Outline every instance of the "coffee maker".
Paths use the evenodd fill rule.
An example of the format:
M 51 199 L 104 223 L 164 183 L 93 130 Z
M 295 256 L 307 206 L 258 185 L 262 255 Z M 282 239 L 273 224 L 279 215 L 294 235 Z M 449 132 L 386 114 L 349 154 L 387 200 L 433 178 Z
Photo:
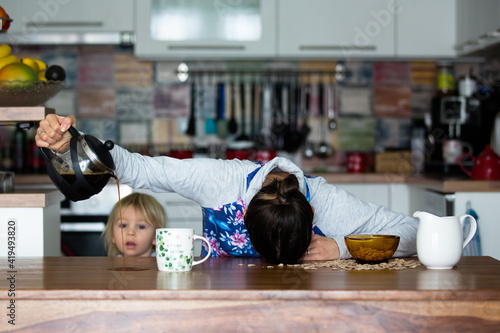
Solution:
M 431 114 L 431 126 L 428 134 L 429 144 L 425 169 L 426 173 L 435 174 L 439 176 L 460 177 L 464 176 L 458 163 L 458 158 L 462 152 L 469 152 L 475 155 L 481 152 L 489 142 L 491 130 L 488 132 L 484 131 L 484 122 L 483 101 L 475 93 L 468 96 L 461 95 L 449 96 L 437 96 L 432 99 Z M 473 161 L 465 162 L 466 165 Z

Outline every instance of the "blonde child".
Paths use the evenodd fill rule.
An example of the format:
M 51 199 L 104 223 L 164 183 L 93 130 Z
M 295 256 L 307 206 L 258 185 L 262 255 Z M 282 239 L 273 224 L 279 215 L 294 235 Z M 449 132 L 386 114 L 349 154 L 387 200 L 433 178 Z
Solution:
M 152 196 L 142 193 L 133 193 L 121 199 L 122 213 L 122 220 L 120 220 L 119 202 L 115 204 L 110 214 L 103 234 L 105 246 L 107 250 L 108 256 L 155 256 L 155 234 L 156 228 L 165 228 L 166 216 L 165 211 L 161 204 Z M 123 229 L 123 239 L 122 236 L 122 227 Z

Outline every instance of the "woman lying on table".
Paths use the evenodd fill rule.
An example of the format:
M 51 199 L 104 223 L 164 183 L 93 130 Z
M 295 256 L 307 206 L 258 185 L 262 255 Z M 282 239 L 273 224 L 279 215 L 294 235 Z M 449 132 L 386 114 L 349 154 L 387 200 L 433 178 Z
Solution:
M 156 192 L 175 192 L 202 205 L 204 233 L 213 246 L 213 256 L 260 256 L 272 263 L 295 263 L 301 260 L 325 260 L 350 258 L 343 236 L 351 234 L 391 234 L 400 236 L 400 242 L 395 256 L 410 256 L 416 253 L 417 220 L 405 215 L 391 211 L 385 207 L 365 202 L 338 187 L 328 184 L 323 177 L 308 177 L 290 160 L 278 157 L 263 165 L 247 160 L 221 160 L 204 158 L 180 160 L 168 157 L 150 157 L 130 152 L 116 145 L 110 152 L 117 168 L 115 172 L 121 184 L 126 184 L 134 188 L 149 189 Z M 70 140 L 71 136 L 66 130 L 77 123 L 74 116 L 63 117 L 50 114 L 40 124 L 36 137 L 36 145 L 56 150 L 62 144 Z

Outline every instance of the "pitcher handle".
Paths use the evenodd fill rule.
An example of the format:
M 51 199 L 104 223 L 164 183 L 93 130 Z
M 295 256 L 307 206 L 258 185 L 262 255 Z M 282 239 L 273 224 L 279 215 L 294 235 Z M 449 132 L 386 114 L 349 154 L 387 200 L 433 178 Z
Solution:
M 210 244 L 208 240 L 202 236 L 194 235 L 193 238 L 193 240 L 199 239 L 203 241 L 208 245 L 208 249 L 207 254 L 204 258 L 198 261 L 193 261 L 192 266 L 197 265 L 202 263 L 208 259 L 211 253 L 212 249 Z
M 470 228 L 469 233 L 466 238 L 463 242 L 463 249 L 469 243 L 475 234 L 477 229 L 477 222 L 474 217 L 468 214 L 463 214 L 465 215 L 460 216 L 460 223 L 463 230 L 464 223 L 466 219 L 468 219 L 470 224 Z

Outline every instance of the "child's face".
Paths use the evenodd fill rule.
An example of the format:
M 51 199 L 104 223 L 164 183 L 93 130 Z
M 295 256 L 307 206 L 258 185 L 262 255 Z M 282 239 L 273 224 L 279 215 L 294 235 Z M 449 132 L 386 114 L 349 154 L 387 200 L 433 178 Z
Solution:
M 112 240 L 119 250 L 124 256 L 150 256 L 152 249 L 152 247 L 155 243 L 155 232 L 156 228 L 146 222 L 141 213 L 134 207 L 131 205 L 125 208 L 122 212 L 123 220 L 123 231 L 124 243 L 122 240 L 122 234 L 121 223 L 119 215 L 113 226 L 113 236 Z

